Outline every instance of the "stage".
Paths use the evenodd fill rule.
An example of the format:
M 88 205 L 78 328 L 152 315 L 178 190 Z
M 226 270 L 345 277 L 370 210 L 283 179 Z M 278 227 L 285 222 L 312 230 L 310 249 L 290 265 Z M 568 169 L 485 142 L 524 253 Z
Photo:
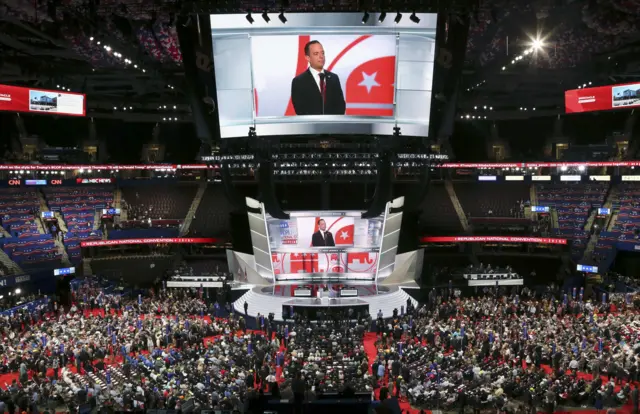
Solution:
M 288 283 L 268 286 L 257 286 L 250 289 L 234 303 L 234 310 L 238 313 L 244 314 L 244 303 L 248 304 L 248 316 L 256 317 L 258 313 L 266 315 L 272 312 L 275 316 L 275 320 L 283 320 L 283 307 L 306 308 L 314 308 L 351 307 L 355 308 L 366 307 L 373 319 L 381 309 L 385 318 L 392 317 L 394 308 L 400 310 L 404 306 L 406 310 L 407 300 L 411 300 L 416 307 L 418 303 L 401 288 L 396 286 L 382 286 L 371 283 L 346 284 L 336 283 L 331 284 L 333 292 L 324 291 L 320 297 L 301 297 L 295 296 L 295 292 L 300 289 L 309 288 L 315 294 L 318 289 L 327 285 L 300 283 L 296 284 Z M 340 287 L 357 291 L 357 297 L 339 297 L 339 290 L 335 287 Z

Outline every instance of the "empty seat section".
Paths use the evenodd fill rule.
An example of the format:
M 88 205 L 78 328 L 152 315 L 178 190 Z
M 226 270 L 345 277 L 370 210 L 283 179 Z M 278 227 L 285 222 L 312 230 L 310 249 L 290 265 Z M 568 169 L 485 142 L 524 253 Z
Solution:
M 443 182 L 435 182 L 430 184 L 426 197 L 422 200 L 421 205 L 422 213 L 420 217 L 421 227 L 423 234 L 432 235 L 445 235 L 458 234 L 462 232 L 462 227 L 458 216 L 455 210 L 452 202 L 447 192 Z
M 0 191 L 0 222 L 5 230 L 9 233 L 10 237 L 0 239 L 4 252 L 24 270 L 30 270 L 57 266 L 60 262 L 61 257 L 50 234 L 41 234 L 36 223 L 36 215 L 39 211 L 39 198 L 35 189 L 4 189 Z
M 209 236 L 226 236 L 230 229 L 230 214 L 232 208 L 224 193 L 224 190 L 221 184 L 209 184 L 204 194 L 196 212 L 195 217 L 192 221 L 190 230 L 194 234 Z
M 528 184 L 517 182 L 507 182 L 503 183 L 487 182 L 454 182 L 454 189 L 466 215 L 473 217 L 524 217 L 521 213 L 525 203 L 530 199 L 530 190 Z
M 139 256 L 119 257 L 104 259 L 93 259 L 91 263 L 92 271 L 114 281 L 124 280 L 126 282 L 132 282 L 141 286 L 150 286 L 157 280 L 161 280 L 172 267 L 173 257 L 156 255 L 157 256 Z
M 594 256 L 598 262 L 605 264 L 604 262 L 610 263 L 613 259 L 615 255 L 615 246 L 618 244 L 630 244 L 632 249 L 636 248 L 640 249 L 640 184 L 634 183 L 621 183 L 614 189 L 615 193 L 612 208 L 619 211 L 615 222 L 610 231 L 602 231 L 599 236 L 598 242 L 595 249 Z
M 36 215 L 39 211 L 39 199 L 35 189 L 4 189 L 0 191 L 0 222 L 2 226 L 12 237 L 24 239 L 40 235 L 36 222 Z
M 602 207 L 610 183 L 556 183 L 552 184 L 539 184 L 536 188 L 539 206 L 549 206 L 557 211 L 559 227 L 555 233 L 572 241 L 571 252 L 573 258 L 577 260 L 581 259 L 589 238 L 589 232 L 584 229 L 588 218 L 592 209 Z
M 150 219 L 154 220 L 165 219 L 184 219 L 192 203 L 197 191 L 197 185 L 192 184 L 164 183 L 160 185 L 125 185 L 121 187 L 124 205 L 126 205 L 128 218 L 130 220 L 146 220 Z

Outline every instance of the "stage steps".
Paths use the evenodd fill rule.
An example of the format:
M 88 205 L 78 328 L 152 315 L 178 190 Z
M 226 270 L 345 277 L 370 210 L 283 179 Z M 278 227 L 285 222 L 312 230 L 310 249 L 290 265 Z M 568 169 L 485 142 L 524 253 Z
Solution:
M 293 298 L 289 296 L 283 296 L 262 294 L 254 292 L 254 289 L 251 289 L 235 301 L 233 305 L 235 312 L 244 315 L 244 303 L 248 301 L 248 317 L 255 318 L 258 313 L 265 315 L 272 313 L 275 315 L 275 320 L 282 320 L 282 306 Z M 414 306 L 418 307 L 418 302 L 409 295 L 403 290 L 399 288 L 397 291 L 380 295 L 359 297 L 360 300 L 368 303 L 370 315 L 375 318 L 379 310 L 382 310 L 383 318 L 391 318 L 395 309 L 397 309 L 399 314 L 403 306 L 406 311 L 407 299 L 410 299 Z
M 455 210 L 457 214 L 461 225 L 466 234 L 470 229 L 469 223 L 466 216 L 463 208 L 457 196 L 453 185 L 450 180 L 445 180 L 445 188 L 449 196 Z
M 207 181 L 200 183 L 196 194 L 193 200 L 189 210 L 186 216 L 183 221 L 180 231 L 180 237 L 183 237 L 188 234 L 193 218 L 194 218 L 202 199 L 207 187 Z
M 277 296 L 271 296 L 259 294 L 250 289 L 250 290 L 234 302 L 234 310 L 238 313 L 244 315 L 244 305 L 247 301 L 249 305 L 248 310 L 248 316 L 255 318 L 258 313 L 265 315 L 272 313 L 274 314 L 276 320 L 282 320 L 282 307 L 284 303 L 292 299 L 291 297 Z
M 415 307 L 418 307 L 418 302 L 409 295 L 403 289 L 398 289 L 398 291 L 386 294 L 366 297 L 360 299 L 366 300 L 369 304 L 369 314 L 375 319 L 379 310 L 382 310 L 383 316 L 385 318 L 391 318 L 393 315 L 393 310 L 397 309 L 399 315 L 403 306 L 406 312 L 407 304 L 407 299 L 410 299 Z

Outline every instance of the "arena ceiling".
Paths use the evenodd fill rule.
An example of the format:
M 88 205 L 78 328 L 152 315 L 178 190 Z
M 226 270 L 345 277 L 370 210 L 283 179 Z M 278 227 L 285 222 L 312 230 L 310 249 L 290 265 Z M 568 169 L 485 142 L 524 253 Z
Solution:
M 353 2 L 349 0 L 322 1 L 232 1 L 94 0 L 36 1 L 2 0 L 0 4 L 0 77 L 4 83 L 62 89 L 89 94 L 89 115 L 133 121 L 161 121 L 168 118 L 180 122 L 191 122 L 190 109 L 184 91 L 182 60 L 175 28 L 178 16 L 191 13 L 264 11 L 355 11 L 403 8 L 429 12 L 443 6 L 434 0 Z M 534 107 L 537 115 L 563 112 L 563 91 L 591 82 L 591 86 L 634 81 L 640 79 L 640 32 L 640 0 L 592 0 L 587 3 L 571 0 L 496 0 L 474 1 L 447 2 L 448 13 L 472 13 L 458 113 L 471 113 L 487 106 L 489 119 L 532 117 Z M 524 55 L 536 39 L 544 43 L 539 51 Z
M 581 87 L 638 81 L 640 77 L 640 60 L 637 51 L 640 38 L 640 0 L 593 0 L 586 2 L 567 0 L 540 0 L 536 1 L 516 0 L 490 0 L 483 3 L 473 17 L 468 39 L 460 111 L 473 113 L 474 108 L 494 107 L 494 112 L 488 116 L 495 119 L 530 117 L 535 107 L 537 114 L 562 113 L 564 108 L 564 91 Z M 533 53 L 524 53 L 533 48 Z

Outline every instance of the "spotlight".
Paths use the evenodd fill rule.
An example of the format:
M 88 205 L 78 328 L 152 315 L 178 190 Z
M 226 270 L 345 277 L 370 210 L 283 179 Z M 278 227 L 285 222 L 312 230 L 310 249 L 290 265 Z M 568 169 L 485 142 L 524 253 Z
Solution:
M 418 17 L 417 16 L 415 12 L 414 11 L 410 17 L 410 20 L 413 22 L 417 24 L 420 22 L 420 18 Z
M 93 41 L 94 39 L 94 37 L 90 37 L 90 41 Z
M 270 22 L 270 16 L 269 18 L 268 14 L 266 10 L 262 13 L 262 17 L 265 22 L 268 23 Z
M 366 24 L 368 21 L 370 17 L 369 13 L 366 11 L 365 11 L 361 21 L 362 24 Z
M 536 50 L 540 50 L 542 49 L 544 45 L 543 41 L 539 39 L 535 39 L 532 44 L 532 47 Z
M 381 12 L 379 17 L 378 20 L 381 23 L 385 20 L 386 16 L 386 12 Z
M 255 23 L 254 22 L 254 20 L 252 16 L 250 10 L 246 16 L 246 20 L 251 24 Z
M 400 22 L 402 18 L 402 14 L 399 12 L 398 11 L 394 20 L 396 24 Z
M 282 11 L 279 15 L 278 17 L 280 21 L 284 24 L 287 22 L 287 19 L 284 14 L 284 11 Z

